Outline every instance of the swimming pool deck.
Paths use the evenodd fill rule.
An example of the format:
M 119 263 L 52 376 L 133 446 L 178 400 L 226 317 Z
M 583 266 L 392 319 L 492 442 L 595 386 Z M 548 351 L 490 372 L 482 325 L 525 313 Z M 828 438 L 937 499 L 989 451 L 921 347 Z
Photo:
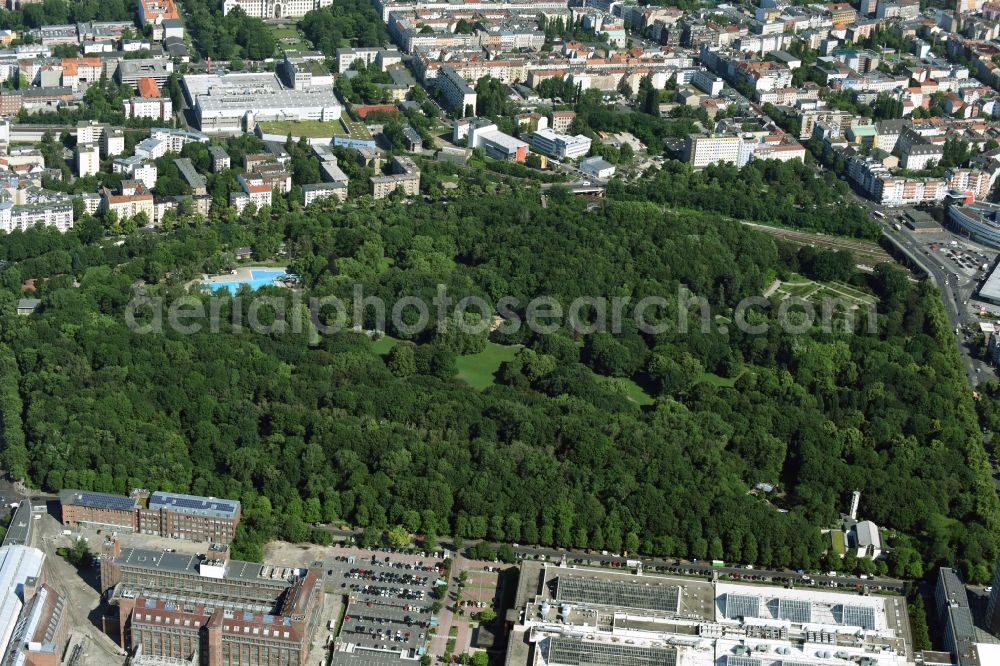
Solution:
M 201 278 L 192 281 L 186 286 L 190 289 L 195 286 L 209 286 L 214 293 L 216 287 L 220 287 L 237 283 L 250 282 L 254 280 L 253 271 L 263 271 L 274 272 L 281 271 L 285 273 L 285 278 L 293 277 L 287 273 L 287 267 L 281 266 L 241 266 L 228 273 L 210 276 L 204 273 Z M 282 286 L 292 286 L 289 284 Z
M 246 282 L 254 279 L 251 271 L 283 271 L 287 273 L 287 267 L 263 266 L 249 266 L 245 267 L 239 267 L 230 273 L 213 276 L 203 275 L 202 283 L 209 284 L 223 284 L 235 282 Z

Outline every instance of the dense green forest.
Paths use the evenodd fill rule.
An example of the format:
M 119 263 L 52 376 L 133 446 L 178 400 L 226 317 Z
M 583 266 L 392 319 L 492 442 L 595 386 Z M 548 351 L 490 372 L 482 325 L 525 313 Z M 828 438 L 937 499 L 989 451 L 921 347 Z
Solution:
M 186 16 L 186 28 L 191 34 L 198 52 L 201 56 L 221 60 L 228 60 L 242 58 L 253 60 L 261 60 L 274 56 L 276 43 L 273 33 L 261 19 L 249 17 L 239 6 L 223 16 L 221 3 L 213 0 L 184 0 L 183 5 Z
M 627 200 L 658 202 L 667 205 L 715 212 L 738 219 L 752 220 L 784 226 L 877 240 L 882 232 L 860 205 L 847 203 L 844 196 L 849 186 L 829 172 L 818 178 L 813 167 L 797 161 L 754 160 L 741 169 L 731 164 L 712 165 L 701 171 L 695 171 L 682 162 L 670 161 L 649 176 L 629 184 L 619 181 L 611 181 L 607 196 Z
M 532 189 L 500 196 L 458 196 L 450 204 L 385 202 L 341 210 L 323 205 L 264 214 L 251 224 L 216 224 L 127 237 L 120 246 L 103 239 L 100 222 L 85 219 L 66 236 L 42 230 L 0 237 L 0 363 L 4 466 L 42 488 L 76 487 L 122 493 L 138 486 L 242 498 L 246 517 L 237 542 L 240 555 L 254 557 L 267 537 L 308 540 L 313 520 L 380 528 L 401 524 L 411 530 L 501 540 L 807 567 L 824 565 L 820 527 L 834 523 L 855 488 L 863 491 L 862 514 L 889 528 L 893 572 L 921 576 L 925 566 L 955 561 L 978 580 L 995 559 L 1000 518 L 974 411 L 936 291 L 885 265 L 870 275 L 855 274 L 841 257 L 787 247 L 740 225 L 699 213 L 667 212 L 651 201 L 609 201 L 592 207 L 555 187 L 543 207 Z M 231 248 L 246 245 L 269 257 L 283 241 L 310 295 L 352 298 L 354 284 L 390 300 L 402 295 L 432 296 L 441 283 L 456 297 L 551 296 L 564 304 L 578 296 L 664 296 L 670 304 L 657 314 L 669 323 L 681 284 L 707 298 L 715 312 L 728 318 L 739 299 L 759 293 L 775 278 L 797 272 L 821 280 L 836 275 L 879 297 L 879 331 L 787 333 L 775 325 L 764 335 L 667 325 L 659 334 L 642 334 L 627 322 L 621 334 L 495 333 L 493 342 L 524 345 L 483 392 L 454 379 L 457 357 L 485 347 L 485 334 L 387 332 L 404 339 L 384 358 L 363 333 L 344 332 L 310 341 L 308 330 L 266 334 L 222 326 L 219 332 L 135 334 L 126 326 L 125 309 L 135 293 L 176 299 L 189 279 L 232 263 Z M 32 318 L 13 314 L 22 281 L 34 276 L 44 309 Z M 266 288 L 222 303 L 223 322 L 262 295 L 288 295 L 286 290 Z M 642 408 L 620 388 L 629 378 L 655 398 Z M 760 481 L 777 486 L 768 499 L 748 493 Z M 754 322 L 767 322 L 777 308 L 760 308 Z
M 0 9 L 0 28 L 19 30 L 37 28 L 48 25 L 61 25 L 92 21 L 135 21 L 138 4 L 137 0 L 82 0 L 71 2 L 67 0 L 43 0 L 42 2 L 21 4 L 19 8 L 14 10 Z
M 388 45 L 389 37 L 385 24 L 371 3 L 366 0 L 340 0 L 332 6 L 310 11 L 299 21 L 299 27 L 316 48 L 331 57 L 335 56 L 337 49 L 347 47 L 379 47 Z

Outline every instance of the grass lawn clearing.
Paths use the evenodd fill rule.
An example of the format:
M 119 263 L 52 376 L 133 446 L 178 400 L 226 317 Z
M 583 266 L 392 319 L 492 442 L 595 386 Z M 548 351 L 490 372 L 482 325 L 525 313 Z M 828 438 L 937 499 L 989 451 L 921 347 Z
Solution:
M 372 349 L 381 356 L 386 356 L 399 341 L 391 336 L 386 335 L 373 342 Z
M 830 533 L 832 545 L 832 549 L 836 555 L 843 555 L 845 552 L 845 542 L 844 533 L 839 530 L 832 530 Z
M 734 387 L 737 378 L 727 378 L 708 372 L 703 372 L 699 378 L 699 380 L 713 385 L 719 387 L 724 387 L 729 388 Z
M 619 386 L 623 389 L 622 393 L 630 400 L 641 406 L 653 405 L 654 399 L 646 393 L 644 389 L 633 380 L 629 378 L 611 377 L 602 376 L 595 373 L 594 376 L 599 383 L 606 384 L 617 384 L 613 390 L 617 390 Z
M 494 375 L 502 363 L 513 359 L 521 345 L 506 346 L 488 342 L 486 348 L 480 353 L 458 357 L 456 364 L 458 368 L 457 377 L 464 381 L 477 390 L 483 390 L 490 386 L 494 383 Z

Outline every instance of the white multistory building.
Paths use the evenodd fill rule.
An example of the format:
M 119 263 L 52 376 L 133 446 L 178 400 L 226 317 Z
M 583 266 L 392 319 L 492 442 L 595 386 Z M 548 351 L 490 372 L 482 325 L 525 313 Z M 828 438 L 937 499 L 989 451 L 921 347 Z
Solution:
M 558 133 L 550 129 L 540 129 L 532 135 L 531 147 L 537 151 L 559 159 L 574 159 L 585 156 L 591 149 L 591 139 L 583 135 L 570 136 Z
M 74 220 L 72 201 L 66 197 L 52 200 L 41 200 L 20 204 L 16 204 L 10 201 L 0 201 L 0 231 L 7 233 L 14 231 L 24 231 L 36 227 L 53 227 L 63 233 L 72 229 Z
M 301 18 L 310 11 L 327 7 L 333 4 L 332 0 L 223 0 L 223 13 L 227 14 L 237 7 L 243 10 L 248 16 L 261 19 Z
M 82 178 L 97 174 L 100 170 L 100 154 L 98 145 L 93 143 L 78 143 L 75 150 L 76 156 L 76 163 L 78 176 Z

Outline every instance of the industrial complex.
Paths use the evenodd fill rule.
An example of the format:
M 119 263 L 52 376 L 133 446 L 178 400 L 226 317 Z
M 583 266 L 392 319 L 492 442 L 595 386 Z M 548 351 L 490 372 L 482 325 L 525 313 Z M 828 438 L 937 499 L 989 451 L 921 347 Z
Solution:
M 211 546 L 205 554 L 195 555 L 135 548 L 122 549 L 117 539 L 109 538 L 103 546 L 101 566 L 101 589 L 110 603 L 118 608 L 118 633 L 122 647 L 134 654 L 133 664 L 163 664 L 162 658 L 177 659 L 181 663 L 229 666 L 237 664 L 298 666 L 306 664 L 311 638 L 321 621 L 323 573 L 321 564 L 301 569 L 230 560 L 228 546 Z
M 60 492 L 59 497 L 63 524 L 69 526 L 88 525 L 111 529 L 195 541 L 227 544 L 232 542 L 241 517 L 241 505 L 239 501 L 157 491 L 150 495 L 144 491 L 135 491 L 129 497 L 105 493 L 67 489 Z
M 580 666 L 587 664 L 610 666 L 633 666 L 659 664 L 669 666 L 826 666 L 836 664 L 863 666 L 903 666 L 914 662 L 905 599 L 874 594 L 698 580 L 640 573 L 624 573 L 523 562 L 515 606 L 507 614 L 510 637 L 505 666 Z

